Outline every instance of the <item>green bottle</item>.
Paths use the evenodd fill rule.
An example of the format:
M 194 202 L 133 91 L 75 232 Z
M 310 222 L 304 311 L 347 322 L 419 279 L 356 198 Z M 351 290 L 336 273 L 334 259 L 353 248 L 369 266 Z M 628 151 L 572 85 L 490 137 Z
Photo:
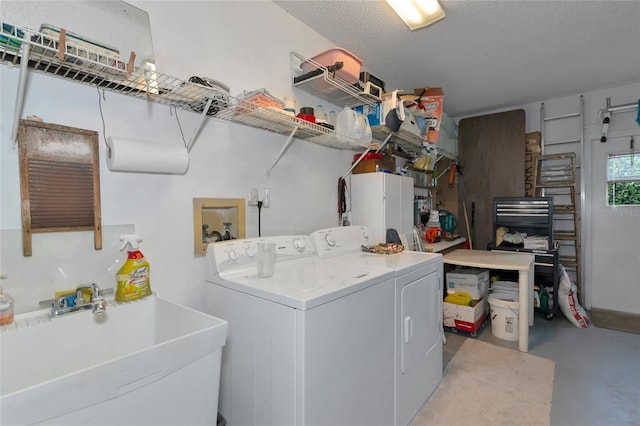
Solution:
M 541 309 L 544 310 L 548 310 L 548 294 L 546 290 L 546 289 L 543 288 L 540 297 L 540 301 Z

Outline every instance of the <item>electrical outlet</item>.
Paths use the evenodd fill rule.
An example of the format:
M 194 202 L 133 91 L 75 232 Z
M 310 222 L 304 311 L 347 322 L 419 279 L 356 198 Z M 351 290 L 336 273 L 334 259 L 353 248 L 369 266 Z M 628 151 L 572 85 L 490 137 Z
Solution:
M 252 188 L 248 196 L 248 206 L 258 206 L 261 202 L 260 207 L 268 208 L 270 205 L 270 192 L 268 188 L 264 188 L 261 192 L 256 188 Z
M 257 206 L 259 201 L 259 197 L 258 190 L 257 188 L 253 188 L 250 190 L 248 204 L 250 206 Z

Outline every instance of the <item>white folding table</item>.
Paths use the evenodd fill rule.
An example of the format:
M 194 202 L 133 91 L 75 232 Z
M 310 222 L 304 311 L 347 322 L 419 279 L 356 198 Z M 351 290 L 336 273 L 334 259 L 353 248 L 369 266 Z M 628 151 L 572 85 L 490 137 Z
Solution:
M 531 302 L 533 298 L 534 255 L 516 252 L 504 252 L 477 250 L 458 249 L 443 255 L 443 263 L 461 266 L 477 267 L 498 270 L 505 270 L 518 271 L 519 275 L 519 342 L 518 346 L 520 351 L 524 352 L 528 352 L 528 336 L 529 332 L 528 328 L 533 325 L 533 305 Z

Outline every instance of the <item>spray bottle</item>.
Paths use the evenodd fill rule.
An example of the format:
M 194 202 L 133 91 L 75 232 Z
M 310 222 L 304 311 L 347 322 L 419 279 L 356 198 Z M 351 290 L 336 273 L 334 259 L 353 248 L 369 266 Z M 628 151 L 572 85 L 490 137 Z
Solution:
M 138 243 L 143 240 L 140 236 L 133 234 L 121 235 L 120 240 L 125 242 L 119 250 L 123 250 L 130 245 L 126 262 L 124 264 L 116 274 L 117 286 L 115 300 L 121 302 L 135 300 L 147 296 L 151 294 L 150 281 L 150 265 L 140 250 L 138 250 Z

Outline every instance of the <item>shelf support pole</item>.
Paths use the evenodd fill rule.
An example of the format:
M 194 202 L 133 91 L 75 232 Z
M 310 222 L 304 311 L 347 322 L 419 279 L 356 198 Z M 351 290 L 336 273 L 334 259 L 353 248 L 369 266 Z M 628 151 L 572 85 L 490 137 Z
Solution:
M 278 162 L 293 140 L 293 138 L 295 134 L 299 127 L 300 126 L 295 126 L 288 137 L 283 146 L 275 158 L 273 163 L 271 167 L 267 170 L 267 174 L 268 176 Z
M 353 170 L 361 161 L 367 153 L 371 151 L 371 150 L 368 146 L 365 151 L 360 156 L 352 165 L 345 175 L 341 178 L 346 179 L 346 177 L 350 175 Z
M 24 95 L 26 87 L 26 81 L 28 74 L 28 67 L 30 48 L 30 43 L 22 42 L 22 51 L 21 58 L 19 79 L 15 107 L 15 112 L 12 133 L 12 139 L 15 147 L 17 143 L 20 121 L 22 114 L 24 99 Z
M 386 145 L 390 139 L 393 135 L 393 133 L 390 133 L 385 139 L 384 141 L 376 151 L 376 153 L 379 153 Z
M 187 151 L 190 152 L 193 145 L 205 122 L 207 118 L 207 112 L 208 112 L 214 98 L 209 98 L 201 114 L 200 121 L 194 132 L 187 145 Z
M 351 174 L 353 170 L 361 161 L 367 153 L 371 151 L 372 150 L 368 147 L 367 147 L 364 153 L 362 153 L 358 159 L 353 163 L 351 167 L 345 174 L 342 178 L 344 179 Z M 393 135 L 393 133 L 390 133 L 386 138 L 384 141 L 376 151 L 376 153 L 379 153 L 385 146 Z

